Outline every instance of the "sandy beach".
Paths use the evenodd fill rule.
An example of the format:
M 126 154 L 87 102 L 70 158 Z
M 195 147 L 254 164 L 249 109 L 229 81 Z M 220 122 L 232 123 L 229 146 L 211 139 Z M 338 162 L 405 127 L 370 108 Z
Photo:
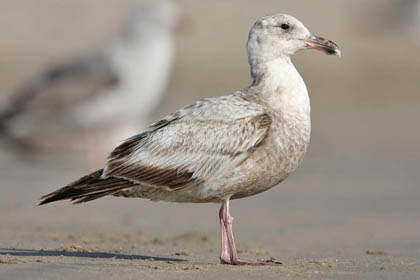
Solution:
M 270 267 L 237 267 L 219 264 L 219 230 L 216 204 L 179 204 L 109 197 L 77 206 L 64 202 L 38 207 L 39 197 L 89 172 L 83 159 L 77 155 L 51 154 L 35 159 L 17 157 L 6 149 L 0 149 L 0 279 L 315 279 L 420 279 L 420 172 L 419 126 L 420 112 L 418 39 L 402 30 L 380 30 L 380 10 L 385 18 L 389 1 L 373 1 L 367 6 L 364 1 L 325 1 L 316 5 L 310 1 L 291 2 L 265 1 L 217 1 L 211 2 L 183 0 L 181 4 L 186 21 L 177 38 L 177 59 L 166 97 L 149 121 L 154 120 L 199 98 L 225 94 L 248 85 L 250 81 L 245 49 L 246 36 L 254 21 L 264 14 L 286 12 L 295 15 L 308 25 L 314 33 L 332 40 L 341 47 L 344 56 L 340 59 L 309 51 L 299 53 L 294 60 L 306 83 L 311 97 L 313 126 L 311 144 L 303 165 L 282 184 L 257 196 L 233 201 L 231 205 L 236 240 L 241 256 L 251 259 L 273 259 L 283 264 Z M 65 2 L 46 0 L 41 3 L 30 1 L 25 4 L 4 0 L 0 14 L 5 23 L 0 26 L 3 41 L 0 45 L 0 101 L 5 100 L 19 83 L 32 76 L 35 71 L 63 57 L 70 57 L 96 46 L 114 34 L 130 5 L 130 1 L 110 1 L 104 6 L 100 0 Z

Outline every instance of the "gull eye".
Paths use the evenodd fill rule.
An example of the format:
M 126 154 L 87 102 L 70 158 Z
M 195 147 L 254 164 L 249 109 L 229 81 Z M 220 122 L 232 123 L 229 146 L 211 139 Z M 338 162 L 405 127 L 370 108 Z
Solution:
M 287 24 L 282 24 L 280 27 L 284 30 L 287 30 L 291 27 Z

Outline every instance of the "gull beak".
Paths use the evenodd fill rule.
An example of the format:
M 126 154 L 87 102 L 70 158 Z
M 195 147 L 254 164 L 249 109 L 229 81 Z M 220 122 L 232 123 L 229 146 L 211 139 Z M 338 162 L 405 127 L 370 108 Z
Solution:
M 305 44 L 306 44 L 306 48 L 321 50 L 325 52 L 330 55 L 337 55 L 341 58 L 341 52 L 338 46 L 333 42 L 324 38 L 312 35 L 309 39 L 304 40 Z

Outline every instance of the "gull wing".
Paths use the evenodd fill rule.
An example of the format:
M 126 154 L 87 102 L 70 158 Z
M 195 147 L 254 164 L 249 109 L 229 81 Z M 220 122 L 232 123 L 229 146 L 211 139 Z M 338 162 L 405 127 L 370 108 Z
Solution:
M 175 190 L 203 182 L 216 174 L 240 164 L 248 158 L 255 148 L 262 143 L 270 132 L 271 118 L 260 105 L 248 101 L 239 94 L 216 98 L 203 99 L 172 114 L 152 125 L 150 130 L 126 140 L 112 152 L 103 173 L 102 178 L 115 177 L 143 185 L 143 184 Z

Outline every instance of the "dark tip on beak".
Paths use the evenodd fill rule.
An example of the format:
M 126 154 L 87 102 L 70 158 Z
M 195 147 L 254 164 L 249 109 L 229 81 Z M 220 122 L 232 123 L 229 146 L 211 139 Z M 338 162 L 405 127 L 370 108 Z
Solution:
M 330 55 L 337 55 L 341 58 L 341 51 L 337 45 L 333 42 L 324 38 L 316 36 L 313 36 L 309 39 L 305 40 L 306 46 L 308 48 L 314 49 L 321 50 L 325 52 Z

